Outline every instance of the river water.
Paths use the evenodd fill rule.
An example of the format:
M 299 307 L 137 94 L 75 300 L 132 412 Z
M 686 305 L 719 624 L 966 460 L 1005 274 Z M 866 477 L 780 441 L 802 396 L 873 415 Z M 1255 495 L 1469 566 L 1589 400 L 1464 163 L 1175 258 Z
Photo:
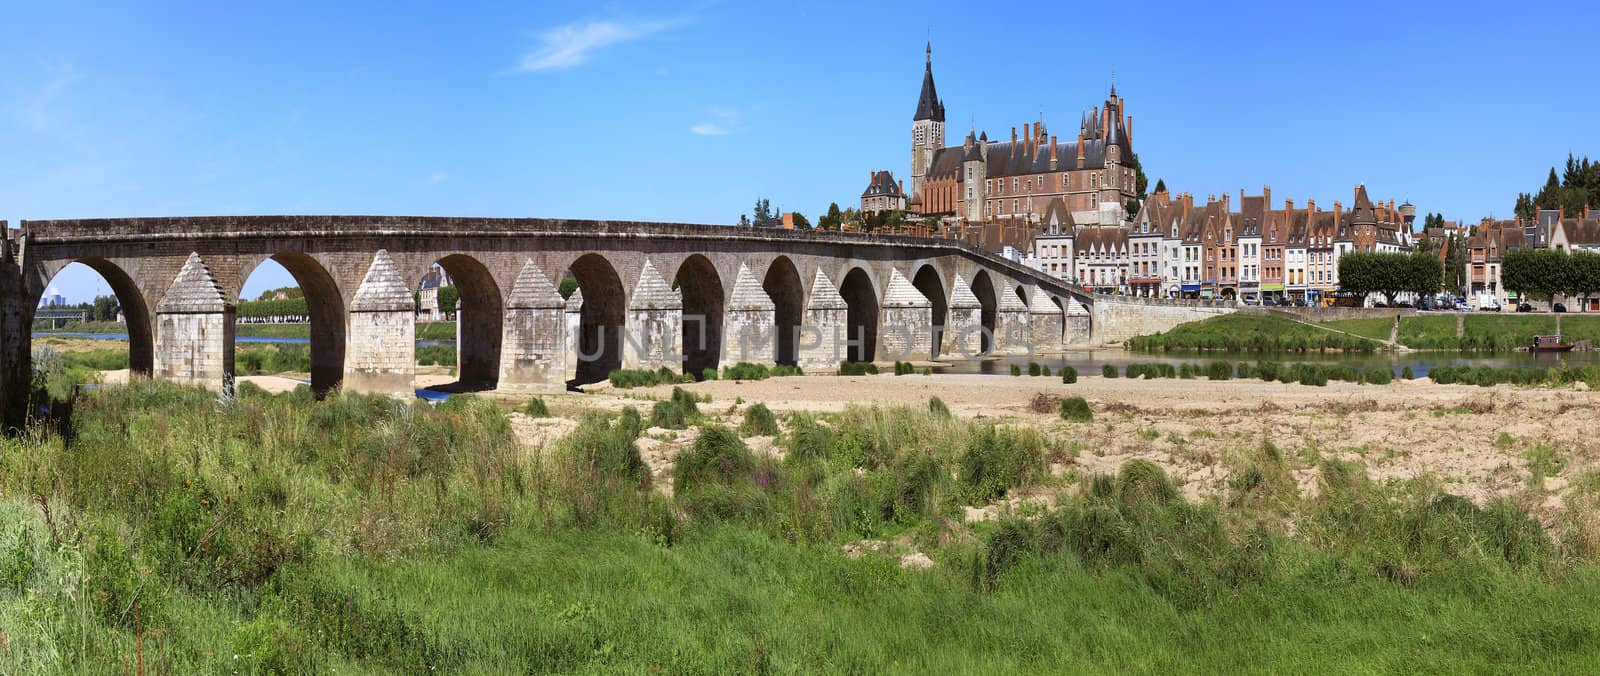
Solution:
M 1285 364 L 1310 363 L 1368 368 L 1389 367 L 1397 376 L 1405 366 L 1410 366 L 1415 376 L 1423 377 L 1435 366 L 1485 366 L 1519 368 L 1545 368 L 1569 365 L 1600 364 L 1600 352 L 1538 353 L 1523 352 L 1487 353 L 1435 351 L 1384 352 L 1365 354 L 1323 353 L 1314 352 L 1248 353 L 1181 351 L 1146 353 L 1109 348 L 1028 357 L 1024 356 L 999 356 L 988 359 L 941 362 L 940 373 L 1009 375 L 1011 366 L 1016 365 L 1025 373 L 1031 361 L 1050 367 L 1053 374 L 1063 365 L 1073 366 L 1081 374 L 1099 374 L 1104 364 L 1111 364 L 1121 371 L 1131 363 L 1170 363 L 1175 367 L 1183 363 L 1203 364 L 1212 361 L 1246 362 L 1271 361 Z M 35 338 L 52 336 L 126 341 L 125 334 L 48 332 L 33 334 Z M 309 338 L 242 337 L 234 339 L 240 343 L 309 344 Z M 453 340 L 417 340 L 418 347 L 455 346 Z

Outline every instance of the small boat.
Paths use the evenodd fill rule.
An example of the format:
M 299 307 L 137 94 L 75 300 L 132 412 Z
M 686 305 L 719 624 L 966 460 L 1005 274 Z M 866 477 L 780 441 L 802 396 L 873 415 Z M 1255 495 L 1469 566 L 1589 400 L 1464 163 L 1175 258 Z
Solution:
M 1534 352 L 1564 352 L 1571 351 L 1574 346 L 1569 343 L 1563 343 L 1559 334 L 1552 335 L 1535 335 L 1530 349 Z

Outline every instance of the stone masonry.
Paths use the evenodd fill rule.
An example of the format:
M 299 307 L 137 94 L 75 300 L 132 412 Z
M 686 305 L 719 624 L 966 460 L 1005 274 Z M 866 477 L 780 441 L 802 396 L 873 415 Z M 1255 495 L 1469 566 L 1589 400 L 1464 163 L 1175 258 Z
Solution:
M 134 372 L 221 388 L 233 367 L 233 311 L 246 278 L 269 258 L 286 267 L 305 293 L 310 314 L 312 375 L 318 391 L 339 388 L 408 396 L 414 385 L 414 288 L 436 262 L 448 269 L 460 290 L 463 323 L 459 359 L 477 387 L 555 389 L 597 380 L 619 365 L 681 369 L 683 316 L 707 316 L 721 346 L 705 368 L 735 358 L 741 328 L 798 324 L 792 355 L 808 372 L 833 370 L 846 353 L 841 342 L 854 335 L 877 336 L 874 350 L 889 356 L 910 345 L 913 359 L 931 353 L 934 326 L 962 327 L 990 321 L 1000 350 L 1051 349 L 1062 341 L 1033 346 L 1028 305 L 1015 291 L 1025 287 L 1059 307 L 1090 306 L 1088 315 L 1068 314 L 1068 343 L 1101 343 L 1138 333 L 1151 324 L 1208 316 L 1214 309 L 1175 305 L 1101 308 L 1113 301 L 957 240 L 829 232 L 607 221 L 366 216 L 247 216 L 24 221 L 20 230 L 6 230 L 0 264 L 0 402 L 12 427 L 26 414 L 33 312 L 53 277 L 71 263 L 82 262 L 103 275 L 127 314 L 130 357 Z M 931 317 L 930 296 L 908 281 L 936 280 L 949 304 L 943 317 Z M 550 287 L 570 273 L 581 289 L 559 307 Z M 592 356 L 577 347 L 603 334 L 607 341 Z M 677 278 L 696 291 L 682 296 L 667 283 Z M 746 356 L 769 361 L 778 353 L 757 351 Z M 961 349 L 940 358 L 962 359 Z

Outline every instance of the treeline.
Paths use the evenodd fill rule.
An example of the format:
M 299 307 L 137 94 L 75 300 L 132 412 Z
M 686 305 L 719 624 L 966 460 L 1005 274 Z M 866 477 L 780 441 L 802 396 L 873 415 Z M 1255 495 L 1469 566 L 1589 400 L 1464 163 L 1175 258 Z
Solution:
M 236 306 L 236 316 L 240 318 L 258 318 L 296 316 L 310 316 L 305 297 L 291 297 L 285 299 L 242 301 Z M 456 312 L 460 294 L 455 286 L 451 285 L 438 288 L 438 298 L 440 311 L 447 314 Z M 414 293 L 414 300 L 419 308 L 421 302 Z M 276 292 L 267 292 L 264 297 Z M 115 318 L 115 310 L 111 316 Z
M 1518 292 L 1519 296 L 1530 295 L 1540 298 L 1548 298 L 1556 294 L 1572 296 L 1600 293 L 1600 254 L 1583 251 L 1569 253 L 1552 249 L 1535 249 L 1522 248 L 1509 251 L 1501 257 L 1501 283 L 1506 290 Z
M 1424 296 L 1439 292 L 1443 278 L 1443 265 L 1437 257 L 1430 253 L 1370 252 L 1352 252 L 1340 256 L 1338 262 L 1339 285 L 1342 291 L 1363 295 L 1380 292 L 1391 305 L 1399 293 L 1408 291 Z
M 1518 218 L 1527 221 L 1533 220 L 1540 209 L 1564 209 L 1568 216 L 1581 216 L 1586 208 L 1593 207 L 1600 208 L 1600 163 L 1591 162 L 1587 156 L 1577 160 L 1569 153 L 1563 172 L 1559 178 L 1553 166 L 1550 170 L 1545 184 L 1537 194 L 1520 193 L 1515 204 L 1515 213 Z

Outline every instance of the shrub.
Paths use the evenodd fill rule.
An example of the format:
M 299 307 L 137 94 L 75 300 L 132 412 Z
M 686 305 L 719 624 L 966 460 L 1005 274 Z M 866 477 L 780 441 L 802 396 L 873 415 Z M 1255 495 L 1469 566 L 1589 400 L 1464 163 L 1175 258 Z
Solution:
M 1036 362 L 1030 362 L 1028 366 L 1028 372 L 1029 376 L 1034 377 L 1040 376 L 1040 365 Z
M 1415 375 L 1411 365 L 1405 365 L 1402 369 L 1400 377 L 1405 380 L 1415 380 Z
M 766 365 L 746 362 L 742 362 L 723 368 L 722 379 L 733 380 L 764 380 L 771 376 L 771 371 Z
M 1309 364 L 1298 364 L 1295 368 L 1297 375 L 1298 382 L 1302 385 L 1319 386 L 1325 386 L 1329 380 L 1327 370 L 1324 366 Z
M 700 428 L 700 434 L 692 445 L 677 457 L 674 469 L 674 492 L 679 495 L 688 495 L 700 490 L 717 486 L 730 486 L 749 480 L 755 467 L 755 460 L 744 443 L 732 430 L 720 425 L 705 425 Z
M 938 396 L 934 396 L 929 399 L 928 406 L 930 413 L 938 417 L 947 419 L 952 417 L 952 414 L 945 403 Z
M 596 413 L 587 414 L 573 431 L 562 441 L 562 445 L 577 466 L 599 474 L 641 483 L 648 475 L 648 468 L 642 458 L 635 442 L 640 431 L 636 410 L 630 421 L 626 408 L 624 414 L 614 425 L 603 416 Z
M 608 376 L 608 380 L 613 387 L 621 389 L 626 389 L 638 387 L 648 387 L 662 384 L 661 374 L 657 371 L 638 369 L 620 369 L 611 372 Z
M 1279 380 L 1283 374 L 1283 369 L 1281 365 L 1275 362 L 1259 361 L 1253 370 L 1254 377 L 1264 381 L 1272 381 Z
M 534 397 L 523 407 L 522 412 L 529 417 L 538 418 L 548 417 L 550 414 L 547 406 L 542 397 Z
M 1024 484 L 1044 467 L 1043 441 L 1034 429 L 1001 429 L 991 425 L 974 425 L 964 452 L 959 461 L 961 482 L 968 500 L 974 504 L 983 504 L 1005 495 L 1007 491 Z
M 697 420 L 700 416 L 695 395 L 678 387 L 674 387 L 670 399 L 657 402 L 652 409 L 651 426 L 669 429 L 685 429 L 689 423 Z
M 1059 373 L 1064 384 L 1075 384 L 1078 379 L 1078 373 L 1075 367 L 1065 365 L 1060 368 Z
M 829 460 L 834 442 L 834 434 L 830 428 L 821 424 L 811 414 L 798 412 L 788 415 L 788 432 L 786 443 L 787 453 L 785 460 L 790 463 L 803 463 L 815 460 L 820 461 Z
M 1205 371 L 1208 379 L 1213 381 L 1220 380 L 1228 380 L 1232 378 L 1234 369 L 1230 362 L 1222 361 L 1213 361 L 1208 364 Z
M 761 402 L 747 408 L 739 430 L 740 436 L 775 436 L 779 434 L 779 428 L 773 413 Z
M 1387 367 L 1368 369 L 1364 375 L 1364 382 L 1369 384 L 1386 385 L 1391 383 L 1393 379 L 1393 372 Z
M 1106 378 L 1117 378 L 1119 374 L 1115 366 L 1110 364 L 1106 364 L 1102 366 L 1102 376 Z
M 909 375 L 913 375 L 916 373 L 916 369 L 914 365 L 908 362 L 895 361 L 894 364 L 894 372 L 896 376 Z
M 800 367 L 791 365 L 781 364 L 773 367 L 769 370 L 772 377 L 788 377 L 805 375 Z
M 1015 364 L 1010 364 L 1010 372 L 1011 376 L 1016 377 L 1021 377 L 1022 371 L 1019 365 Z
M 719 379 L 719 375 L 715 368 L 706 367 L 702 370 L 700 378 L 703 381 L 714 381 Z
M 847 362 L 842 362 L 838 371 L 838 375 L 845 376 L 877 375 L 878 371 L 875 365 L 869 362 Z
M 1048 377 L 1052 375 L 1050 367 L 1047 365 L 1041 365 L 1041 376 Z
M 1092 421 L 1093 417 L 1092 411 L 1084 398 L 1080 397 L 1069 397 L 1061 400 L 1059 407 L 1059 415 L 1064 419 L 1075 422 L 1087 422 Z

